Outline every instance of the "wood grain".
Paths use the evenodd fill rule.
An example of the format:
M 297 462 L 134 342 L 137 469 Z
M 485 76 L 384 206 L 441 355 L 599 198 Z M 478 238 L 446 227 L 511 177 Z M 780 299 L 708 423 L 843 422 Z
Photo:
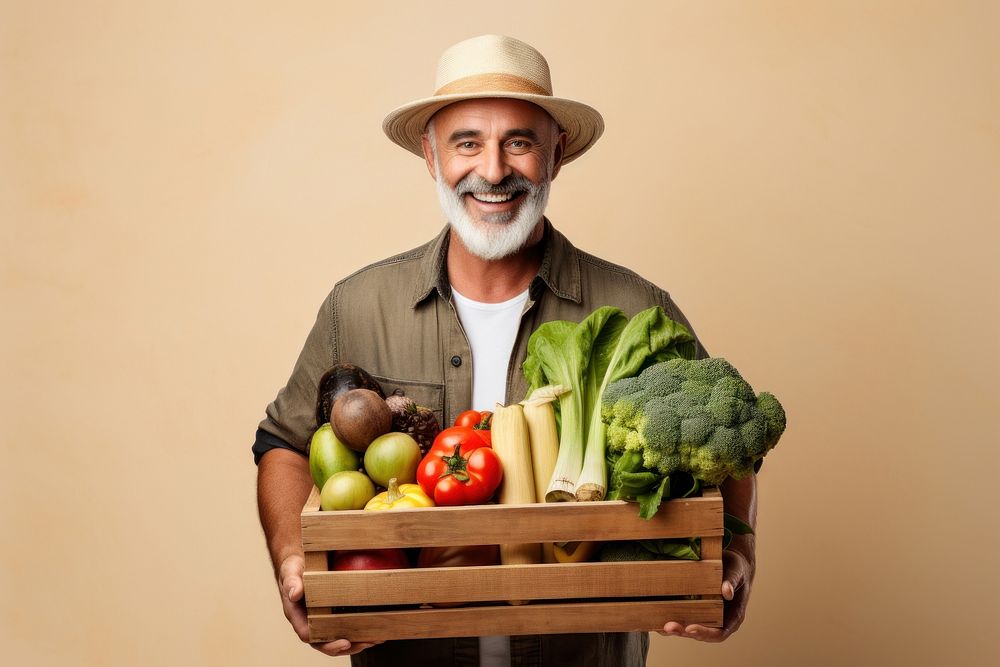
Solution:
M 668 619 L 684 624 L 695 623 L 713 627 L 721 627 L 723 611 L 721 598 L 701 600 L 669 600 L 543 604 L 532 604 L 520 606 L 485 606 L 448 609 L 417 609 L 392 611 L 321 614 L 310 614 L 308 620 L 312 642 L 343 638 L 356 642 L 421 638 L 496 635 L 549 634 L 592 632 L 658 631 Z
M 493 601 L 510 599 L 537 600 L 563 599 L 569 594 L 575 597 L 605 598 L 664 597 L 671 595 L 718 594 L 722 573 L 721 560 L 684 561 L 669 561 L 482 566 L 474 567 L 454 567 L 402 570 L 323 572 L 307 573 L 305 579 L 307 606 L 356 606 Z
M 703 537 L 701 540 L 701 551 L 700 555 L 702 560 L 721 560 L 722 556 L 722 537 Z
M 321 498 L 320 491 L 314 484 L 303 508 L 303 512 L 320 512 Z
M 319 512 L 319 491 L 314 488 L 301 514 L 302 541 L 308 564 L 304 578 L 312 642 L 343 638 L 358 641 L 437 637 L 658 630 L 668 620 L 719 627 L 723 620 L 723 605 L 719 590 L 722 574 L 723 499 L 717 488 L 704 489 L 701 497 L 669 500 L 649 522 L 638 517 L 638 505 L 619 501 L 441 507 L 372 512 L 359 511 Z M 430 568 L 415 570 L 327 572 L 326 557 L 331 550 L 431 546 L 651 539 L 674 537 L 702 537 L 703 561 L 674 561 L 505 565 L 465 568 Z M 445 609 L 416 607 L 428 603 L 472 602 L 472 606 Z M 534 600 L 528 605 L 508 606 L 504 600 Z M 371 606 L 413 606 L 399 610 Z
M 303 547 L 305 551 L 424 546 L 447 546 L 481 544 L 508 544 L 514 542 L 546 542 L 643 539 L 722 535 L 722 496 L 668 500 L 651 520 L 640 519 L 637 504 L 617 501 L 419 508 L 376 512 L 356 511 L 329 512 L 303 511 L 301 518 Z
M 327 552 L 305 552 L 305 559 L 303 579 L 304 592 L 307 598 L 309 594 L 308 586 L 305 582 L 306 578 L 312 575 L 318 575 L 327 572 L 328 568 Z M 313 613 L 331 613 L 331 607 L 316 606 L 313 610 L 309 610 Z

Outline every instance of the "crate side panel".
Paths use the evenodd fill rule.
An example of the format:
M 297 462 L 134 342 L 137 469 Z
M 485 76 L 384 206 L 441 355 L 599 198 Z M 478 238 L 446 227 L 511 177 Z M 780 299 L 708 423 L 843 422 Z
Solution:
M 723 610 L 721 599 L 703 600 L 670 600 L 544 604 L 513 606 L 468 607 L 451 609 L 421 609 L 381 612 L 364 612 L 337 614 L 310 614 L 308 620 L 312 642 L 320 642 L 343 638 L 357 642 L 438 637 L 650 631 L 660 630 L 667 620 L 675 620 L 684 624 L 696 623 L 712 627 L 721 627 Z
M 723 537 L 703 537 L 701 541 L 701 558 L 706 559 L 717 560 L 722 558 L 723 546 L 722 548 Z
M 303 512 L 316 512 L 320 511 L 321 503 L 321 498 L 320 491 L 314 484 L 303 508 Z
M 722 574 L 722 561 L 677 561 L 521 565 L 429 568 L 425 569 L 305 573 L 306 602 L 308 606 L 353 606 L 526 600 L 546 600 L 572 598 L 659 597 L 718 593 Z
M 617 501 L 574 503 L 543 503 L 524 505 L 493 505 L 423 508 L 376 512 L 355 511 L 335 512 L 303 512 L 301 518 L 303 550 L 394 548 L 400 547 L 608 540 L 619 540 L 722 535 L 722 505 L 721 496 L 669 500 L 651 520 L 640 519 L 636 504 Z
M 304 572 L 303 576 L 304 582 L 303 584 L 305 593 L 308 597 L 308 586 L 305 582 L 305 578 L 311 573 L 320 573 L 328 571 L 328 562 L 326 552 L 306 552 L 304 555 Z M 315 606 L 312 613 L 331 613 L 332 610 L 330 606 L 325 607 L 319 606 Z

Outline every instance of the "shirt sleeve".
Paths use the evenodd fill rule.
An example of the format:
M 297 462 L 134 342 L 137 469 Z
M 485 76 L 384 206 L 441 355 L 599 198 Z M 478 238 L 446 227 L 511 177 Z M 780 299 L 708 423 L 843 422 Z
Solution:
M 319 310 L 316 320 L 307 338 L 286 384 L 266 408 L 265 417 L 260 423 L 252 450 L 257 464 L 265 452 L 276 447 L 296 450 L 305 455 L 308 442 L 317 427 L 315 413 L 319 382 L 323 374 L 336 363 L 336 328 L 334 306 L 334 292 L 331 292 Z
M 707 358 L 710 356 L 688 320 L 666 291 L 658 290 L 660 304 L 669 318 L 684 325 L 695 338 L 695 359 L 701 359 Z
M 255 465 L 259 463 L 264 454 L 273 449 L 284 449 L 305 456 L 305 452 L 298 449 L 283 440 L 260 428 L 258 428 L 255 436 L 255 440 L 252 449 Z

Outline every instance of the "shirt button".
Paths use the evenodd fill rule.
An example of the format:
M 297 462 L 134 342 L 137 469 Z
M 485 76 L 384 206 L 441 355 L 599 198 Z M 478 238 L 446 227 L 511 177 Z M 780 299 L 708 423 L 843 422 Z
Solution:
M 455 355 L 450 359 L 451 364 L 455 367 L 459 367 L 461 365 L 462 361 L 461 357 L 457 355 Z

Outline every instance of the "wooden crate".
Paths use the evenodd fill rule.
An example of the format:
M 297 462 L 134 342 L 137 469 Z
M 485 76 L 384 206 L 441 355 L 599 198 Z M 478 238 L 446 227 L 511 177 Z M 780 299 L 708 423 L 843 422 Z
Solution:
M 723 501 L 717 488 L 706 489 L 701 497 L 666 501 L 652 521 L 639 518 L 637 505 L 623 501 L 423 508 L 373 512 L 357 511 L 321 512 L 315 487 L 300 516 L 305 560 L 304 586 L 311 642 L 345 638 L 353 642 L 417 638 L 659 630 L 667 620 L 721 627 L 724 609 L 720 593 L 722 567 Z M 702 560 L 488 566 L 329 572 L 327 551 L 402 547 L 662 538 L 701 537 Z M 456 608 L 431 608 L 428 603 L 472 603 Z M 509 605 L 506 600 L 531 600 L 527 605 Z

